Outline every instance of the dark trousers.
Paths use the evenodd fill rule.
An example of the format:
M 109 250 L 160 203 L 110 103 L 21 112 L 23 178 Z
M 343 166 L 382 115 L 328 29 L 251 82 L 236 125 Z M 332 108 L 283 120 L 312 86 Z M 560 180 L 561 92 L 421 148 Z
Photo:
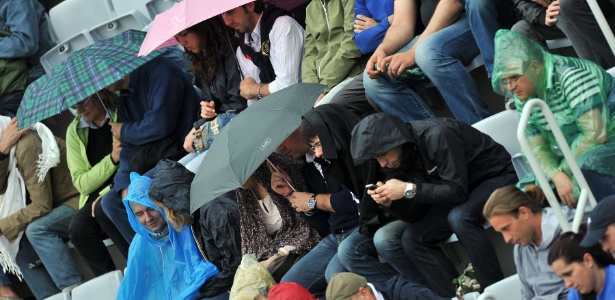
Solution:
M 363 83 L 363 78 L 362 74 L 360 74 L 354 78 L 331 99 L 330 103 L 333 103 L 342 105 L 346 108 L 351 111 L 361 119 L 373 113 L 382 112 L 379 106 L 372 99 L 367 96 Z
M 128 216 L 124 205 L 120 196 L 116 191 L 112 189 L 107 193 L 103 197 L 100 201 L 100 204 L 105 214 L 113 223 L 108 225 L 101 224 L 102 228 L 106 233 L 108 231 L 108 227 L 111 225 L 119 231 L 126 241 L 130 244 L 135 234 L 135 232 L 132 228 L 128 220 Z
M 430 208 L 422 220 L 409 226 L 402 235 L 402 243 L 404 251 L 413 261 L 424 278 L 428 287 L 442 297 L 452 297 L 455 293 L 451 280 L 459 275 L 453 264 L 438 245 L 455 232 L 459 241 L 466 251 L 475 270 L 478 282 L 484 288 L 502 279 L 503 275 L 494 247 L 485 232 L 483 226 L 486 221 L 482 214 L 482 210 L 491 193 L 496 189 L 516 182 L 517 178 L 514 172 L 489 179 L 483 182 L 471 191 L 464 203 L 457 205 L 435 205 Z
M 69 232 L 70 238 L 76 250 L 91 270 L 95 276 L 99 276 L 117 269 L 103 241 L 108 236 L 124 256 L 127 257 L 128 253 L 129 244 L 113 223 L 104 213 L 99 201 L 95 207 L 95 218 L 91 216 L 92 206 L 92 201 L 88 201 L 77 213 L 72 219 L 69 228 Z

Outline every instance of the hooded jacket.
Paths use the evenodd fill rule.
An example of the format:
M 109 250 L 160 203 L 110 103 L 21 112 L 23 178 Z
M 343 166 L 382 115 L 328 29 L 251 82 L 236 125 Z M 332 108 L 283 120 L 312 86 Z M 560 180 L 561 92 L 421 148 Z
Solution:
M 581 169 L 594 171 L 615 177 L 615 98 L 613 77 L 597 64 L 586 60 L 550 54 L 537 44 L 522 35 L 506 30 L 499 30 L 495 37 L 495 57 L 492 84 L 495 91 L 502 94 L 509 93 L 501 83 L 503 79 L 515 75 L 522 75 L 534 86 L 536 94 L 529 97 L 543 100 L 550 108 L 569 146 Z M 560 170 L 573 179 L 572 173 L 542 112 L 539 108 L 534 108 L 530 116 L 526 132 L 531 147 L 546 177 L 550 179 Z M 517 111 L 521 115 L 528 100 L 520 100 L 516 94 L 512 94 Z M 521 181 L 534 183 L 534 174 L 530 174 Z M 575 195 L 578 195 L 578 188 L 575 183 Z
M 357 198 L 362 199 L 368 196 L 365 192 L 365 185 L 377 182 L 378 165 L 375 161 L 371 160 L 355 165 L 352 158 L 350 146 L 352 130 L 360 120 L 354 114 L 343 106 L 338 104 L 331 104 L 318 106 L 305 114 L 303 118 L 307 120 L 317 133 L 321 143 L 323 153 L 322 158 L 330 162 L 325 172 L 333 176 L 352 191 Z M 372 219 L 378 211 L 377 206 L 370 206 L 370 201 L 365 206 L 361 202 L 360 211 L 360 226 Z
M 551 244 L 563 232 L 556 217 L 551 208 L 545 208 L 542 213 L 541 223 L 542 243 L 538 248 L 534 243 L 524 246 L 515 245 L 514 250 L 514 260 L 522 286 L 522 292 L 523 300 L 530 299 L 543 300 L 552 299 L 558 299 L 562 300 L 567 299 L 568 290 L 565 286 L 564 281 L 554 273 L 547 261 L 548 254 Z M 565 208 L 564 213 L 570 223 L 574 216 L 572 211 Z
M 403 198 L 392 203 L 390 210 L 395 216 L 408 222 L 416 222 L 422 215 L 422 210 L 426 209 L 426 205 L 457 205 L 465 202 L 470 192 L 485 180 L 514 172 L 510 156 L 503 146 L 471 126 L 457 120 L 445 118 L 435 118 L 405 123 L 397 116 L 380 113 L 366 117 L 352 131 L 351 150 L 355 164 L 360 164 L 381 155 L 398 146 L 403 146 L 401 167 L 394 169 L 384 169 L 387 176 L 416 184 L 416 196 L 411 199 Z
M 141 225 L 132 211 L 129 202 L 134 202 L 158 210 L 162 217 L 166 218 L 164 211 L 154 205 L 148 194 L 148 190 L 152 181 L 151 179 L 133 172 L 130 176 L 131 183 L 129 187 L 127 196 L 123 201 L 127 211 L 129 221 L 136 234 L 130 246 L 126 272 L 119 288 L 117 299 L 194 299 L 200 287 L 205 283 L 207 279 L 219 273 L 215 266 L 204 259 L 200 254 L 189 227 L 185 226 L 181 232 L 176 232 L 167 221 L 168 236 L 160 240 L 153 239 L 148 229 Z
M 318 83 L 326 85 L 324 93 L 328 92 L 339 83 L 350 76 L 361 74 L 365 66 L 368 56 L 363 57 L 353 38 L 354 30 L 354 0 L 313 0 L 306 8 L 306 35 L 304 44 L 305 52 L 301 67 L 302 73 L 302 81 L 308 83 Z

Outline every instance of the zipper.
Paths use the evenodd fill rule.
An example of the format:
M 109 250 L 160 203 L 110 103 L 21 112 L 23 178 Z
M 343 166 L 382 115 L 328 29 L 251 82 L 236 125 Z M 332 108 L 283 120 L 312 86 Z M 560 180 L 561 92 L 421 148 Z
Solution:
M 320 4 L 322 5 L 326 22 L 328 35 L 327 36 L 327 45 L 329 44 L 331 36 L 330 23 L 329 21 L 327 9 L 325 5 L 323 0 L 320 0 Z M 319 63 L 317 69 L 317 73 L 319 80 L 321 77 L 321 68 L 323 64 L 328 56 L 330 52 L 329 48 L 327 46 L 327 51 Z

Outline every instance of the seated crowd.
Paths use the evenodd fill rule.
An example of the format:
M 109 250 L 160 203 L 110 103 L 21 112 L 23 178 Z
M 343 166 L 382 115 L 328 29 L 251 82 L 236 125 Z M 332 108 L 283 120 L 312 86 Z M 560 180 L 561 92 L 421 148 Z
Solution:
M 69 239 L 95 277 L 117 269 L 102 240 L 109 237 L 129 263 L 117 298 L 228 299 L 243 256 L 253 255 L 278 284 L 253 296 L 276 299 L 392 299 L 450 299 L 458 293 L 452 282 L 460 273 L 439 245 L 455 233 L 474 268 L 480 291 L 504 278 L 495 249 L 484 230 L 486 220 L 509 243 L 515 244 L 514 257 L 525 299 L 609 299 L 615 292 L 615 249 L 615 134 L 615 80 L 604 70 L 615 65 L 615 60 L 586 2 L 573 0 L 402 0 L 310 1 L 304 12 L 305 21 L 271 3 L 255 0 L 180 31 L 175 37 L 184 50 L 194 81 L 175 63 L 160 55 L 73 106 L 77 115 L 66 131 L 66 141 L 56 137 L 41 122 L 19 131 L 17 118 L 0 117 L 0 190 L 5 194 L 0 214 L 1 252 L 0 297 L 18 300 L 6 272 L 22 275 L 37 300 L 71 290 L 85 281 L 65 244 Z M 564 233 L 552 208 L 547 205 L 533 173 L 518 179 L 507 149 L 471 125 L 493 114 L 465 65 L 481 55 L 494 90 L 513 102 L 520 115 L 529 99 L 538 98 L 548 103 L 597 202 L 590 219 L 577 233 Z M 201 132 L 205 126 L 222 126 L 254 102 L 300 82 L 322 84 L 324 88 L 297 128 L 287 128 L 291 133 L 237 190 L 227 192 L 190 213 L 190 186 L 212 142 Z M 532 110 L 526 133 L 535 156 L 561 204 L 566 218 L 572 220 L 581 189 L 541 111 Z M 416 90 L 428 79 L 437 88 L 455 118 L 438 118 Z M 548 53 L 544 40 L 568 36 L 580 59 Z M 0 91 L 1 112 L 13 117 L 25 87 Z M 0 29 L 10 22 L 2 14 L 6 1 L 0 3 Z M 615 12 L 610 1 L 602 0 L 605 14 Z M 24 9 L 40 10 L 37 0 L 22 0 L 32 4 Z M 0 37 L 0 54 L 9 46 Z

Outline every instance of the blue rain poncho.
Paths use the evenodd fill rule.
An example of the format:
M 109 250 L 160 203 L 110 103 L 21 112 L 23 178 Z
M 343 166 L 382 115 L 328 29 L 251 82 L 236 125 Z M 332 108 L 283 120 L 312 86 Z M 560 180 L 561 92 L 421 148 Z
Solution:
M 206 261 L 200 253 L 194 240 L 189 227 L 185 226 L 181 232 L 176 232 L 167 220 L 168 236 L 159 241 L 152 238 L 149 230 L 140 224 L 129 206 L 129 200 L 158 210 L 166 220 L 166 217 L 163 210 L 155 206 L 148 196 L 148 189 L 151 183 L 151 179 L 133 172 L 130 176 L 131 183 L 129 187 L 127 196 L 123 201 L 126 208 L 131 226 L 137 232 L 130 246 L 126 272 L 119 288 L 117 299 L 195 299 L 200 287 L 205 283 L 207 279 L 219 273 L 215 265 Z
M 495 56 L 492 86 L 496 92 L 514 97 L 516 109 L 521 114 L 528 99 L 536 98 L 545 101 L 552 111 L 559 126 L 581 169 L 594 171 L 615 177 L 615 100 L 614 81 L 611 75 L 595 63 L 581 59 L 550 54 L 535 43 L 523 36 L 507 30 L 499 30 L 495 37 Z M 559 171 L 566 173 L 574 182 L 574 195 L 578 198 L 579 189 L 568 165 L 543 114 L 536 106 L 530 117 L 526 132 L 531 147 L 545 175 L 550 179 Z M 503 79 L 515 75 L 523 75 L 531 81 L 536 91 L 535 95 L 526 100 L 522 100 L 508 91 Z M 534 174 L 528 174 L 520 183 L 535 183 Z M 542 70 L 536 73 L 535 69 Z

